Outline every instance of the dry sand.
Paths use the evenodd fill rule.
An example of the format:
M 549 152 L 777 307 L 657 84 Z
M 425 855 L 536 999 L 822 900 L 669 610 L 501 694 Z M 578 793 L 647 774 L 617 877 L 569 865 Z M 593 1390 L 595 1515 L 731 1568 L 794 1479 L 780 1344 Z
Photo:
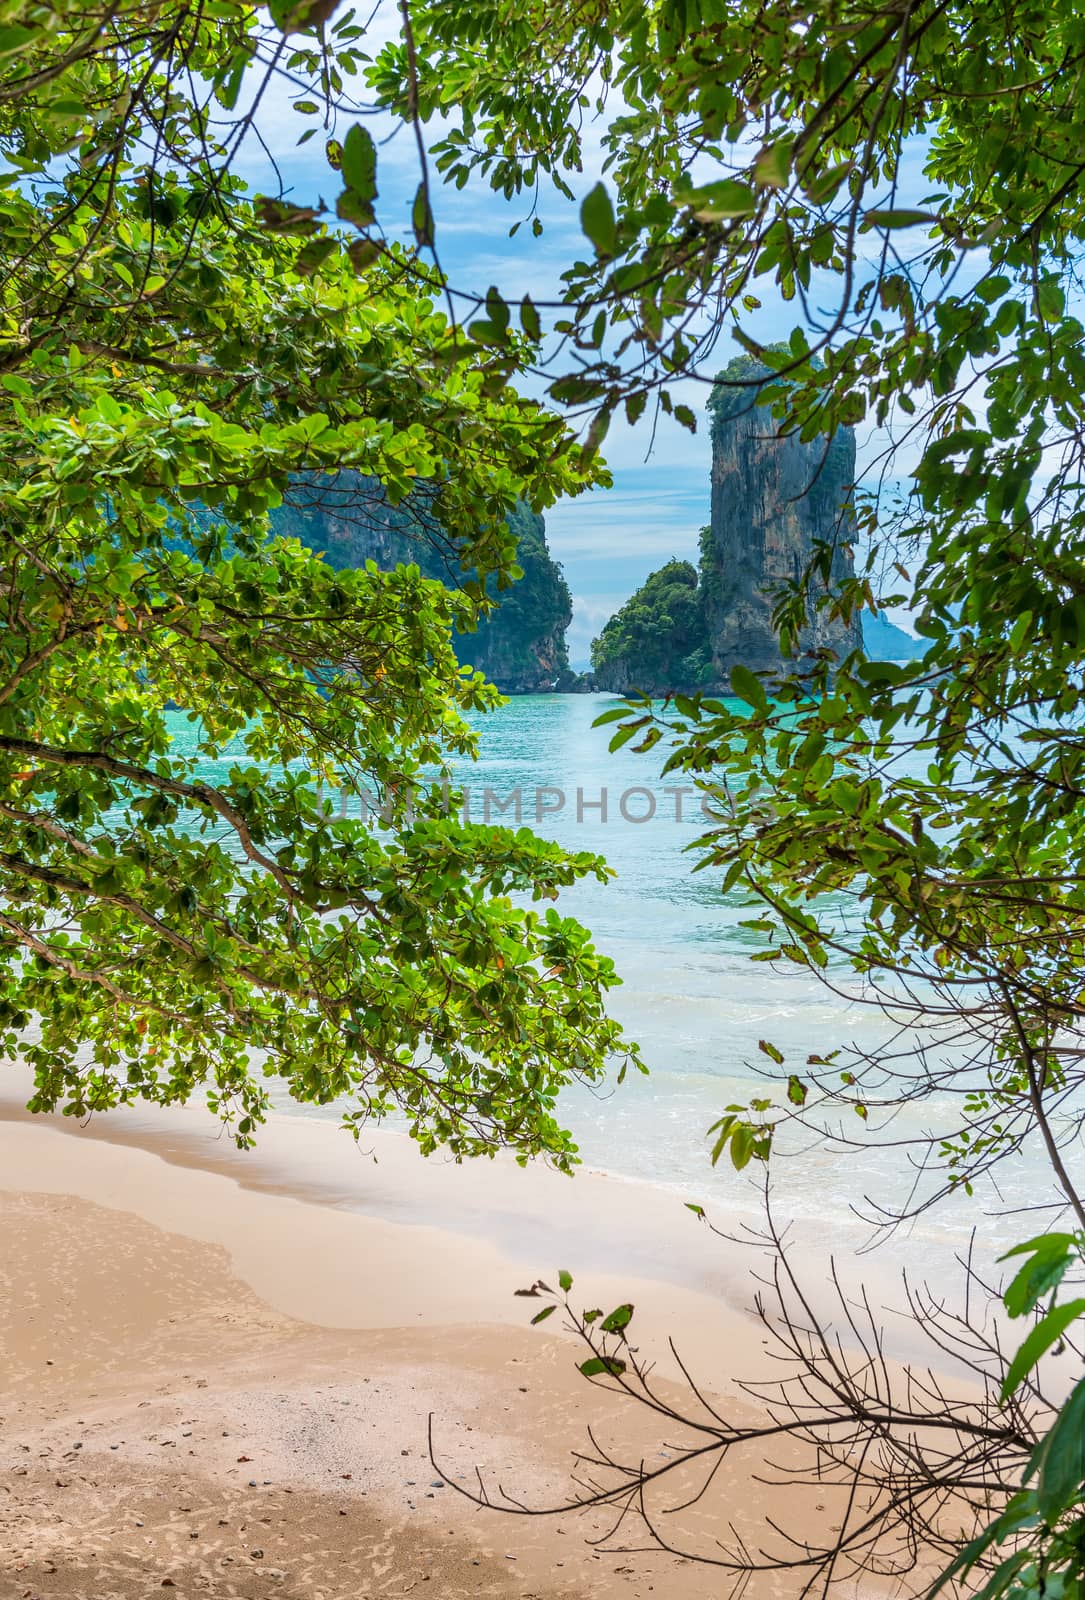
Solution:
M 561 1265 L 575 1272 L 591 1302 L 637 1301 L 640 1344 L 661 1349 L 665 1332 L 677 1332 L 685 1355 L 721 1389 L 763 1364 L 761 1329 L 739 1308 L 747 1291 L 744 1252 L 709 1249 L 678 1196 L 585 1173 L 574 1181 L 501 1163 L 470 1168 L 423 1162 L 404 1139 L 382 1136 L 377 1166 L 331 1124 L 279 1117 L 254 1155 L 239 1156 L 196 1114 L 102 1118 L 86 1131 L 20 1115 L 10 1101 L 0 1126 L 0 1589 L 3 1600 L 133 1600 L 155 1594 L 300 1600 L 374 1600 L 383 1596 L 616 1597 L 708 1597 L 728 1592 L 716 1572 L 663 1555 L 602 1554 L 589 1545 L 606 1524 L 593 1514 L 529 1520 L 476 1509 L 453 1490 L 481 1465 L 530 1502 L 560 1499 L 568 1486 L 569 1458 L 590 1420 L 662 1459 L 667 1441 L 592 1394 L 575 1369 L 577 1346 L 551 1329 L 524 1327 L 533 1306 L 512 1291 Z M 722 1482 L 724 1510 L 692 1512 L 683 1525 L 711 1535 L 711 1518 L 743 1510 L 756 1521 L 770 1497 L 738 1462 Z M 445 1481 L 429 1464 L 425 1430 L 433 1412 Z M 793 1515 L 824 1524 L 832 1509 L 795 1498 Z

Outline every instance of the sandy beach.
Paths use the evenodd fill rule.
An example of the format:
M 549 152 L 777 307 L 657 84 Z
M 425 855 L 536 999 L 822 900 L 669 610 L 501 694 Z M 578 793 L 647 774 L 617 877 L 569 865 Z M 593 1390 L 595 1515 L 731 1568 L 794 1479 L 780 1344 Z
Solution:
M 590 1546 L 607 1524 L 596 1514 L 530 1520 L 477 1509 L 453 1490 L 480 1466 L 526 1502 L 561 1500 L 588 1421 L 615 1436 L 644 1426 L 593 1394 L 575 1369 L 578 1347 L 559 1332 L 526 1326 L 533 1306 L 513 1293 L 540 1274 L 568 1267 L 593 1303 L 635 1299 L 640 1343 L 662 1355 L 669 1332 L 717 1386 L 757 1365 L 763 1331 L 743 1309 L 745 1251 L 710 1248 L 679 1196 L 585 1172 L 573 1180 L 500 1162 L 464 1167 L 423 1161 L 404 1138 L 381 1133 L 361 1152 L 331 1122 L 277 1117 L 254 1153 L 239 1155 L 198 1112 L 100 1118 L 87 1129 L 21 1113 L 14 1094 L 0 1120 L 0 1545 L 0 1594 L 30 1600 L 129 1600 L 172 1588 L 178 1595 L 350 1600 L 423 1593 L 452 1597 L 706 1596 L 718 1593 L 718 1574 L 664 1555 L 603 1554 Z M 748 1465 L 735 1467 L 733 1488 L 753 1515 L 766 1491 L 749 1482 Z M 433 1414 L 442 1477 L 427 1459 L 427 1419 Z M 642 1446 L 662 1457 L 665 1444 L 648 1427 Z

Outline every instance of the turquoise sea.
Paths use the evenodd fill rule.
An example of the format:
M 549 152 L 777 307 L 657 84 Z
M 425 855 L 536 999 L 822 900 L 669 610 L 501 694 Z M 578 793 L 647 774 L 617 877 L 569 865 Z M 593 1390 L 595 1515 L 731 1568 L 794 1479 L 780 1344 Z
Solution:
M 782 1072 L 800 1070 L 810 1052 L 873 1047 L 887 1035 L 887 1023 L 841 971 L 835 992 L 799 967 L 779 969 L 749 959 L 759 940 L 739 923 L 757 914 L 744 892 L 721 893 L 718 873 L 692 871 L 696 858 L 686 848 L 707 826 L 695 796 L 675 796 L 676 778 L 659 778 L 660 748 L 645 756 L 607 750 L 611 729 L 591 726 L 612 701 L 600 696 L 539 695 L 516 698 L 480 721 L 481 757 L 457 777 L 468 788 L 471 819 L 513 822 L 518 794 L 522 821 L 565 846 L 603 853 L 616 875 L 605 885 L 590 879 L 563 893 L 561 906 L 591 929 L 597 945 L 614 959 L 624 984 L 613 996 L 611 1011 L 640 1043 L 651 1072 L 599 1093 L 571 1087 L 561 1105 L 589 1166 L 671 1187 L 716 1209 L 756 1207 L 760 1168 L 739 1176 L 725 1162 L 711 1169 L 705 1131 L 727 1105 L 772 1091 L 765 1073 Z M 904 1108 L 889 1127 L 873 1113 L 867 1130 L 850 1115 L 847 1132 L 870 1141 L 869 1149 L 832 1150 L 797 1131 L 782 1145 L 788 1159 L 774 1164 L 775 1206 L 782 1214 L 818 1218 L 852 1247 L 864 1243 L 871 1231 L 859 1218 L 873 1204 L 893 1207 L 912 1191 L 929 1189 L 937 1179 L 916 1173 L 914 1137 L 952 1123 L 952 1107 L 935 1101 Z M 1047 1180 L 1042 1162 L 1021 1156 L 1001 1167 L 998 1182 L 922 1216 L 910 1231 L 915 1242 L 954 1243 L 978 1222 L 989 1236 L 1016 1199 L 1038 1200 Z M 194 747 L 196 730 L 178 713 L 174 730 L 178 749 Z M 776 1070 L 757 1045 L 764 1038 L 784 1052 L 786 1065 Z M 1019 1233 L 1020 1221 L 1009 1218 L 1007 1239 Z M 879 1133 L 892 1147 L 874 1145 Z

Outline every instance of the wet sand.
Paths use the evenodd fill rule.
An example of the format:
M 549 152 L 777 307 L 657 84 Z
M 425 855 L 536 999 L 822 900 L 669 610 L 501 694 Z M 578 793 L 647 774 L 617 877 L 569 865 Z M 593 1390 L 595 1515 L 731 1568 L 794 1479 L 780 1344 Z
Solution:
M 766 1371 L 764 1327 L 748 1312 L 754 1252 L 707 1236 L 676 1193 L 584 1171 L 571 1181 L 542 1167 L 424 1161 L 406 1138 L 380 1131 L 360 1150 L 330 1121 L 277 1115 L 252 1153 L 238 1153 L 200 1111 L 118 1113 L 81 1129 L 69 1121 L 26 1115 L 13 1077 L 0 1110 L 0 1588 L 1 1600 L 134 1600 L 154 1594 L 299 1600 L 366 1600 L 411 1594 L 536 1600 L 660 1596 L 694 1600 L 731 1592 L 719 1571 L 667 1555 L 621 1552 L 644 1538 L 631 1524 L 603 1550 L 593 1547 L 614 1519 L 604 1511 L 525 1519 L 475 1507 L 455 1490 L 485 1477 L 529 1505 L 561 1503 L 570 1489 L 571 1452 L 585 1445 L 587 1426 L 637 1459 L 666 1463 L 675 1428 L 592 1390 L 575 1368 L 584 1353 L 554 1317 L 542 1328 L 527 1326 L 536 1305 L 513 1291 L 568 1268 L 579 1305 L 636 1302 L 633 1343 L 658 1361 L 664 1392 L 679 1375 L 667 1338 L 732 1416 L 753 1416 L 735 1381 Z M 709 1551 L 734 1522 L 756 1531 L 769 1511 L 801 1535 L 823 1533 L 837 1515 L 826 1491 L 778 1490 L 759 1481 L 764 1462 L 738 1455 L 726 1462 L 712 1496 L 674 1524 L 693 1547 Z M 769 1578 L 756 1589 L 762 1597 L 793 1592 Z M 439 1471 L 430 1462 L 426 1434 L 432 1416 Z

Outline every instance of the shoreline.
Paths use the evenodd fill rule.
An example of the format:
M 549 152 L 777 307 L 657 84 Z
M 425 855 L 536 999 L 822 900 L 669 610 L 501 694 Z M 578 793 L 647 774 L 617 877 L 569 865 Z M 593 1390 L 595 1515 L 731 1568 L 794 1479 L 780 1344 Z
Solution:
M 0 1097 L 0 1490 L 0 1590 L 37 1600 L 142 1600 L 159 1587 L 214 1600 L 377 1600 L 410 1594 L 503 1600 L 706 1600 L 719 1591 L 715 1569 L 665 1554 L 594 1548 L 610 1523 L 599 1510 L 528 1519 L 476 1508 L 454 1490 L 472 1484 L 475 1470 L 531 1504 L 562 1503 L 588 1427 L 635 1460 L 668 1456 L 675 1428 L 588 1386 L 576 1368 L 584 1353 L 556 1318 L 530 1328 L 533 1307 L 514 1292 L 562 1267 L 574 1275 L 574 1305 L 636 1303 L 635 1346 L 656 1364 L 660 1392 L 689 1400 L 668 1336 L 706 1395 L 735 1420 L 759 1417 L 740 1382 L 766 1372 L 766 1329 L 745 1307 L 758 1257 L 749 1247 L 708 1236 L 677 1195 L 631 1179 L 520 1168 L 511 1160 L 459 1165 L 422 1159 L 405 1136 L 381 1130 L 363 1152 L 330 1120 L 275 1114 L 253 1152 L 237 1152 L 205 1111 L 121 1112 L 81 1129 L 69 1119 L 36 1116 Z M 760 1447 L 743 1447 L 717 1478 L 718 1501 L 679 1518 L 693 1548 L 712 1550 L 715 1533 L 733 1523 L 756 1537 L 775 1506 Z M 833 1488 L 789 1489 L 789 1530 L 816 1541 L 835 1508 Z M 789 1442 L 770 1461 L 793 1473 L 803 1461 Z M 436 1419 L 436 1473 L 426 1446 L 431 1416 Z
M 395 1267 L 402 1286 L 380 1324 L 463 1320 L 523 1326 L 523 1307 L 513 1290 L 562 1267 L 585 1280 L 585 1292 L 624 1299 L 638 1289 L 645 1308 L 662 1299 L 708 1354 L 733 1321 L 751 1325 L 746 1279 L 757 1251 L 705 1235 L 679 1191 L 584 1167 L 572 1179 L 538 1162 L 521 1169 L 510 1156 L 464 1163 L 421 1155 L 407 1134 L 384 1128 L 368 1129 L 360 1146 L 331 1119 L 275 1111 L 259 1131 L 254 1150 L 238 1151 L 203 1107 L 125 1107 L 80 1125 L 67 1117 L 29 1113 L 11 1082 L 0 1087 L 0 1186 L 35 1189 L 37 1171 L 65 1169 L 64 1192 L 117 1205 L 159 1226 L 179 1225 L 190 1237 L 229 1248 L 236 1272 L 285 1314 L 354 1327 L 360 1306 L 346 1287 L 320 1278 L 306 1260 L 305 1241 L 312 1227 L 336 1241 L 361 1240 Z M 19 1159 L 18 1128 L 60 1140 L 54 1160 L 43 1164 Z M 457 1288 L 447 1265 L 456 1259 L 470 1265 L 477 1287 Z M 282 1251 L 293 1249 L 300 1277 L 296 1293 L 281 1272 Z M 278 1255 L 273 1266 L 260 1241 L 269 1226 L 277 1231 Z M 419 1314 L 410 1283 L 426 1282 L 431 1304 Z M 132 1152 L 128 1162 L 111 1166 L 94 1152 Z M 160 1162 L 166 1171 L 156 1180 L 149 1163 Z
M 178 1222 L 193 1239 L 226 1247 L 237 1274 L 278 1311 L 333 1326 L 481 1325 L 522 1328 L 528 1319 L 514 1290 L 567 1269 L 588 1301 L 637 1302 L 639 1334 L 674 1372 L 667 1341 L 677 1335 L 683 1359 L 706 1374 L 711 1386 L 726 1387 L 718 1350 L 764 1339 L 753 1303 L 769 1254 L 764 1243 L 762 1193 L 747 1175 L 732 1174 L 740 1199 L 705 1199 L 708 1217 L 725 1235 L 709 1232 L 690 1211 L 687 1190 L 584 1165 L 571 1178 L 537 1161 L 521 1169 L 509 1154 L 459 1163 L 438 1154 L 424 1158 L 407 1134 L 390 1128 L 368 1129 L 360 1146 L 331 1118 L 275 1109 L 258 1132 L 255 1149 L 239 1152 L 203 1106 L 121 1108 L 82 1125 L 60 1115 L 26 1111 L 27 1077 L 11 1068 L 0 1074 L 0 1186 L 39 1188 L 35 1169 L 25 1161 L 17 1178 L 7 1138 L 20 1127 L 49 1133 L 61 1142 L 53 1170 L 84 1173 L 81 1185 L 65 1181 L 51 1190 L 106 1202 L 168 1229 Z M 775 1220 L 804 1269 L 804 1291 L 820 1315 L 834 1321 L 838 1308 L 827 1287 L 834 1268 L 883 1311 L 895 1359 L 930 1361 L 930 1348 L 907 1316 L 900 1259 L 857 1251 L 857 1238 L 806 1214 L 780 1214 Z M 361 1300 L 343 1279 L 320 1274 L 307 1246 L 311 1225 L 329 1240 L 329 1248 L 364 1247 L 389 1269 L 379 1303 Z M 139 1167 L 104 1189 L 63 1155 L 63 1150 L 131 1152 Z M 933 1258 L 923 1236 L 896 1246 L 916 1283 L 926 1267 L 953 1292 L 952 1257 Z M 166 1201 L 166 1193 L 187 1194 L 193 1205 Z M 151 1178 L 156 1162 L 173 1182 Z
M 639 1298 L 649 1316 L 655 1300 L 661 1338 L 665 1323 L 680 1322 L 706 1354 L 752 1319 L 714 1290 L 722 1263 L 710 1260 L 700 1286 L 672 1281 L 684 1269 L 695 1274 L 697 1251 L 684 1264 L 675 1234 L 637 1207 L 626 1225 L 652 1227 L 651 1238 L 639 1244 L 620 1232 L 625 1196 L 608 1194 L 609 1179 L 582 1177 L 577 1195 L 556 1194 L 553 1232 L 545 1208 L 535 1212 L 531 1232 L 516 1249 L 510 1239 L 530 1212 L 521 1199 L 503 1213 L 483 1211 L 474 1197 L 454 1194 L 462 1175 L 470 1192 L 476 1175 L 448 1164 L 428 1175 L 431 1186 L 446 1193 L 433 1201 L 429 1222 L 379 1211 L 366 1190 L 373 1182 L 386 1185 L 392 1211 L 403 1186 L 423 1181 L 423 1157 L 382 1140 L 379 1165 L 368 1161 L 350 1145 L 341 1169 L 331 1159 L 349 1140 L 331 1124 L 309 1124 L 302 1118 L 277 1118 L 275 1132 L 301 1155 L 293 1181 L 270 1162 L 225 1145 L 209 1160 L 192 1135 L 170 1129 L 168 1156 L 145 1130 L 91 1132 L 24 1114 L 12 1117 L 7 1105 L 0 1108 L 0 1188 L 26 1194 L 55 1195 L 97 1204 L 228 1254 L 234 1274 L 277 1313 L 328 1327 L 368 1329 L 454 1325 L 523 1327 L 527 1319 L 514 1290 L 562 1267 L 581 1279 L 590 1298 Z M 488 1165 L 482 1182 L 495 1209 L 522 1174 Z M 643 1270 L 645 1250 L 669 1270 L 670 1278 Z M 364 1278 L 339 1269 L 338 1263 L 365 1260 Z M 333 1170 L 321 1185 L 305 1169 L 316 1163 Z M 694 1220 L 676 1200 L 674 1214 L 689 1218 L 691 1245 L 699 1243 Z M 547 1192 L 570 1181 L 548 1172 L 540 1185 Z M 353 1166 L 357 1182 L 352 1193 L 343 1177 Z M 645 1186 L 642 1205 L 652 1206 L 655 1194 Z M 591 1227 L 578 1212 L 582 1196 Z
M 754 1328 L 755 1275 L 769 1260 L 762 1241 L 765 1189 L 747 1173 L 725 1173 L 725 1193 L 706 1179 L 703 1187 L 678 1181 L 670 1186 L 585 1164 L 570 1178 L 535 1160 L 522 1169 L 509 1154 L 458 1163 L 437 1153 L 424 1158 L 408 1134 L 389 1128 L 369 1128 L 358 1145 L 332 1117 L 276 1108 L 256 1135 L 254 1150 L 237 1150 L 205 1106 L 131 1106 L 95 1116 L 85 1126 L 61 1115 L 26 1112 L 31 1080 L 22 1066 L 0 1069 L 0 1140 L 8 1127 L 46 1128 L 76 1147 L 110 1147 L 156 1158 L 169 1170 L 211 1174 L 237 1188 L 243 1212 L 247 1197 L 265 1195 L 363 1221 L 396 1260 L 395 1228 L 419 1245 L 422 1276 L 442 1283 L 450 1260 L 467 1251 L 489 1293 L 441 1303 L 453 1316 L 427 1312 L 430 1321 L 465 1319 L 520 1327 L 523 1307 L 513 1296 L 516 1287 L 565 1268 L 582 1280 L 590 1299 L 613 1292 L 617 1304 L 638 1291 L 642 1332 L 666 1350 L 667 1337 L 679 1327 L 684 1355 L 717 1369 L 718 1348 L 736 1326 Z M 899 1360 L 930 1360 L 930 1350 L 899 1315 L 906 1305 L 902 1275 L 954 1290 L 960 1246 L 968 1246 L 968 1232 L 944 1237 L 936 1254 L 926 1233 L 896 1237 L 893 1256 L 868 1248 L 865 1232 L 807 1210 L 787 1211 L 785 1195 L 775 1194 L 775 1220 L 802 1263 L 812 1303 L 832 1319 L 836 1302 L 821 1293 L 835 1265 L 897 1325 L 894 1343 Z M 127 1204 L 151 1221 L 163 1222 L 163 1210 L 143 1207 L 152 1185 L 131 1188 Z M 256 1261 L 252 1286 L 275 1301 L 276 1277 Z M 710 1233 L 688 1208 L 701 1204 L 726 1237 Z M 291 1300 L 290 1315 L 307 1315 L 304 1307 Z M 404 1322 L 416 1321 L 416 1310 L 406 1305 Z M 212 1228 L 205 1242 L 227 1242 Z
M 581 1274 L 586 1297 L 636 1298 L 645 1347 L 678 1330 L 684 1355 L 718 1378 L 721 1348 L 747 1369 L 759 1356 L 759 1326 L 709 1292 L 631 1276 L 619 1255 L 607 1274 L 575 1261 L 537 1259 L 530 1239 L 511 1254 L 466 1227 L 478 1207 L 473 1181 L 458 1201 L 459 1229 L 366 1215 L 343 1204 L 343 1174 L 324 1170 L 324 1200 L 292 1194 L 267 1150 L 259 1173 L 249 1154 L 221 1148 L 213 1171 L 180 1119 L 157 1132 L 172 1156 L 143 1147 L 156 1130 L 126 1128 L 120 1140 L 2 1106 L 0 1118 L 0 1474 L 1 1594 L 10 1580 L 35 1600 L 83 1600 L 93 1592 L 140 1600 L 156 1587 L 177 1589 L 178 1598 L 282 1593 L 291 1600 L 374 1600 L 432 1582 L 431 1595 L 559 1599 L 709 1595 L 712 1572 L 662 1556 L 603 1555 L 585 1541 L 605 1530 L 598 1514 L 528 1521 L 476 1510 L 435 1476 L 425 1448 L 429 1415 L 438 1417 L 438 1457 L 464 1482 L 478 1461 L 535 1501 L 564 1494 L 571 1450 L 582 1445 L 585 1421 L 617 1425 L 576 1370 L 577 1351 L 565 1334 L 527 1327 L 532 1307 L 512 1292 L 561 1265 Z M 579 1204 L 606 1217 L 580 1235 L 616 1239 L 634 1185 L 583 1176 Z M 310 1161 L 328 1162 L 328 1139 L 349 1143 L 334 1125 L 276 1118 L 281 1134 Z M 382 1141 L 381 1164 L 352 1162 L 355 1179 L 410 1181 L 427 1163 Z M 481 1182 L 493 1204 L 523 1172 L 488 1162 Z M 433 1181 L 447 1190 L 466 1169 L 442 1165 Z M 577 1187 L 549 1172 L 542 1186 Z M 635 1207 L 627 1238 L 647 1220 Z

